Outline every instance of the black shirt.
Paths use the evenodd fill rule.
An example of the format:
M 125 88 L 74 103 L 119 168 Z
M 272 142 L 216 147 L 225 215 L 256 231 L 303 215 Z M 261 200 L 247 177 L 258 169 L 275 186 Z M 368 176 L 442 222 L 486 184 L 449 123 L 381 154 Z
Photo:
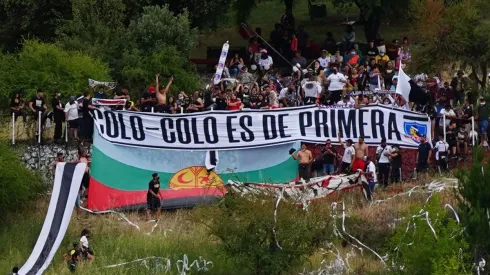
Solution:
M 379 51 L 377 47 L 369 47 L 367 50 L 366 55 L 370 58 L 375 58 L 378 54 L 379 56 Z
M 392 157 L 392 166 L 395 167 L 401 167 L 402 161 L 401 153 L 399 149 L 398 150 L 391 152 L 398 154 L 394 157 Z
M 63 107 L 62 103 L 61 103 L 60 99 L 56 98 L 53 98 L 52 101 L 52 106 L 54 114 L 60 115 L 61 114 L 65 112 L 62 110 L 57 109 L 56 107 Z
M 204 97 L 204 107 L 206 108 L 213 104 L 213 93 L 211 91 L 207 90 L 206 92 L 205 90 Z
M 429 156 L 429 154 L 432 148 L 428 142 L 424 142 L 420 144 L 418 148 L 418 155 L 419 153 L 418 160 L 416 160 L 420 163 L 426 163 Z
M 19 98 L 18 100 L 17 98 L 18 102 L 15 102 L 16 99 L 12 99 L 10 104 L 9 106 L 14 108 L 18 108 L 21 104 L 21 100 Z
M 160 187 L 160 183 L 159 181 L 155 182 L 152 180 L 150 180 L 149 185 L 149 189 L 147 194 L 147 198 L 148 200 L 156 197 L 150 193 L 150 190 L 157 195 L 159 194 Z
M 89 106 L 90 104 L 90 100 L 85 98 L 83 99 L 82 108 L 82 112 L 83 118 L 89 118 L 90 116 L 89 112 L 90 112 Z
M 141 104 L 141 110 L 144 112 L 151 112 L 151 108 L 154 107 L 155 107 L 156 103 L 155 101 L 150 101 Z M 156 100 L 156 94 L 154 93 L 150 94 L 149 92 L 145 91 L 142 95 L 142 97 L 141 98 L 146 100 L 151 98 L 155 98 Z
M 332 153 L 325 153 L 327 152 L 327 148 L 326 147 L 323 147 L 321 152 L 323 156 L 324 164 L 334 164 L 335 159 L 337 155 L 337 152 L 335 148 L 333 147 L 328 148 Z
M 486 105 L 480 105 L 478 108 L 478 114 L 479 120 L 488 120 L 489 118 L 489 114 L 488 109 Z
M 226 99 L 220 98 L 216 98 L 216 110 L 227 110 L 227 104 Z
M 33 109 L 34 109 L 39 112 L 40 111 L 44 111 L 44 109 L 45 101 L 43 97 L 41 97 L 33 96 L 31 100 L 32 105 Z

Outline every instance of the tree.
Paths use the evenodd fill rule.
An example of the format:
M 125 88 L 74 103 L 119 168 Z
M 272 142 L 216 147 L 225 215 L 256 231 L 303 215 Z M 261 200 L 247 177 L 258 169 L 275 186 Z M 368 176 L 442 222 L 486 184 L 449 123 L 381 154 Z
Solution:
M 71 0 L 25 0 L 21 1 L 15 0 L 2 0 L 0 3 L 0 49 L 11 51 L 18 49 L 21 44 L 23 38 L 36 38 L 41 40 L 50 42 L 54 41 L 56 29 L 62 20 L 70 18 L 71 14 Z
M 488 66 L 490 62 L 490 13 L 490 2 L 483 0 L 465 0 L 455 1 L 433 0 L 414 0 L 411 9 L 411 13 L 415 24 L 413 30 L 417 37 L 418 42 L 414 48 L 412 55 L 415 61 L 411 66 L 413 70 L 429 72 L 435 72 L 448 64 L 459 65 L 461 69 L 471 68 L 470 78 L 481 87 L 485 88 L 487 84 Z
M 189 15 L 186 10 L 181 14 L 175 14 L 168 9 L 170 8 L 166 5 L 162 7 L 156 6 L 151 6 L 145 7 L 142 15 L 136 21 L 132 21 L 129 26 L 127 38 L 131 40 L 138 49 L 146 53 L 150 53 L 155 49 L 162 45 L 171 46 L 175 46 L 178 51 L 186 57 L 197 40 L 197 30 L 192 28 L 189 19 Z
M 410 2 L 409 0 L 332 0 L 332 3 L 339 8 L 344 8 L 354 6 L 358 7 L 360 12 L 358 21 L 356 23 L 364 26 L 365 35 L 367 41 L 381 39 L 379 31 L 383 19 L 389 19 L 391 20 L 396 19 L 400 20 L 406 17 L 406 12 Z
M 42 88 L 46 93 L 47 98 L 51 98 L 56 90 L 60 90 L 62 94 L 65 98 L 70 95 L 76 95 L 86 90 L 88 82 L 88 78 L 104 81 L 111 80 L 109 76 L 109 69 L 107 65 L 98 60 L 77 52 L 67 52 L 52 44 L 46 44 L 31 40 L 24 42 L 22 49 L 18 54 L 12 55 L 7 54 L 0 57 L 0 101 L 2 104 L 1 108 L 6 109 L 14 90 L 25 89 L 27 98 L 35 94 L 36 88 Z

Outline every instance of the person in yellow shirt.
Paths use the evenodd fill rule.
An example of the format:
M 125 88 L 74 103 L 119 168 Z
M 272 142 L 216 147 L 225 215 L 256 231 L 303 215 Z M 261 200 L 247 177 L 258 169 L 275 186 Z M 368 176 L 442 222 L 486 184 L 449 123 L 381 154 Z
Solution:
M 375 59 L 376 64 L 378 64 L 384 68 L 386 65 L 390 60 L 390 59 L 384 52 L 380 52 L 379 55 L 376 56 Z

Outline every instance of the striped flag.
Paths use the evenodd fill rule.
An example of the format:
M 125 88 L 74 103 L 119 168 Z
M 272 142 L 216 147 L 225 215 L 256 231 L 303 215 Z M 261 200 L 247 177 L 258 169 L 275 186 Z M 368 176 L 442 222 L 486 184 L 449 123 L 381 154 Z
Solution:
M 86 167 L 86 163 L 58 163 L 56 169 L 56 173 L 50 202 L 48 210 L 41 232 L 30 256 L 26 262 L 19 271 L 19 275 L 40 275 L 47 269 L 62 241 L 68 227 L 79 191 L 81 183 Z

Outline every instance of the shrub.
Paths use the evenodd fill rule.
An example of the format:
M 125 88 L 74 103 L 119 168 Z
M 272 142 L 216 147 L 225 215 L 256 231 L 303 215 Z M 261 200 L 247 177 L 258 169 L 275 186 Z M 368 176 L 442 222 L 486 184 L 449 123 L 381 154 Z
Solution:
M 423 217 L 411 218 L 422 213 L 418 209 L 404 219 L 410 224 L 403 223 L 397 228 L 395 236 L 391 240 L 391 251 L 393 263 L 392 270 L 394 274 L 408 274 L 412 275 L 421 274 L 464 274 L 472 268 L 468 263 L 468 258 L 467 250 L 469 247 L 462 234 L 463 230 L 463 226 L 450 217 L 446 211 L 441 208 L 439 198 L 435 194 L 428 203 L 424 206 L 423 211 L 429 213 L 430 223 L 434 230 L 437 237 L 436 238 L 424 215 Z
M 195 215 L 195 220 L 206 225 L 209 234 L 218 238 L 218 248 L 225 258 L 233 261 L 235 265 L 244 270 L 244 274 L 280 274 L 298 267 L 305 263 L 308 257 L 312 255 L 319 245 L 324 242 L 331 233 L 331 226 L 329 213 L 323 212 L 326 207 L 322 208 L 318 205 L 312 205 L 308 212 L 289 202 L 281 201 L 277 213 L 277 225 L 274 220 L 276 197 L 267 195 L 260 195 L 245 197 L 227 195 L 218 206 L 204 207 Z
M 41 194 L 45 193 L 45 187 L 39 174 L 36 174 L 27 169 L 21 162 L 18 155 L 11 150 L 3 141 L 0 145 L 0 199 L 0 219 L 6 216 L 10 211 L 16 211 L 20 210 L 35 198 Z M 32 207 L 32 202 L 28 204 Z
M 55 90 L 60 90 L 63 96 L 75 95 L 85 91 L 88 87 L 88 79 L 91 78 L 102 81 L 110 80 L 109 75 L 109 69 L 107 65 L 98 60 L 77 52 L 68 52 L 63 50 L 52 44 L 46 44 L 31 40 L 26 40 L 22 51 L 16 55 L 4 55 L 0 60 L 0 108 L 5 109 L 10 102 L 13 91 L 20 89 L 24 89 L 26 93 L 26 99 L 33 95 L 38 88 L 44 89 L 47 102 L 50 102 Z

